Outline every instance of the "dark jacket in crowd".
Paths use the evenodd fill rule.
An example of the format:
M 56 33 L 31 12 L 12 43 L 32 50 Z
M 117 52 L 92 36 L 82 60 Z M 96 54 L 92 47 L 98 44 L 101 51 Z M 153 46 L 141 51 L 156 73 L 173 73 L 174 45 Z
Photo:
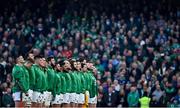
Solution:
M 13 100 L 12 95 L 8 93 L 6 93 L 2 95 L 2 102 L 1 100 L 2 104 L 2 107 L 11 107 L 15 106 L 15 104 Z
M 112 93 L 105 93 L 103 97 L 103 107 L 116 107 L 117 105 L 117 101 L 118 97 L 117 99 L 117 94 L 114 90 Z

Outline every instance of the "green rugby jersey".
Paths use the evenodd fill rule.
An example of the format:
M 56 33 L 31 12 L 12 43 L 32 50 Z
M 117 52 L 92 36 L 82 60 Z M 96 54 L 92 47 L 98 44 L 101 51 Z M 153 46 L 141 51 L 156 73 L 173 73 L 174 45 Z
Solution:
M 85 93 L 86 89 L 87 84 L 86 86 L 86 80 L 84 76 L 84 73 L 80 71 L 79 74 L 80 79 L 81 83 L 80 93 Z
M 69 74 L 71 78 L 71 82 L 72 86 L 71 85 L 72 90 L 71 88 L 71 93 L 76 93 L 77 91 L 78 82 L 77 79 L 77 73 L 76 75 L 75 71 L 70 72 Z
M 58 96 L 61 92 L 62 94 L 62 86 L 61 82 L 62 84 L 61 77 L 62 77 L 59 73 L 61 72 L 55 72 L 54 83 L 53 95 L 55 96 L 57 94 Z
M 61 72 L 57 74 L 61 77 L 61 90 L 62 94 L 63 94 L 67 93 L 66 89 L 67 87 L 66 80 L 63 74 L 65 73 Z
M 13 94 L 15 92 L 21 91 L 26 93 L 28 91 L 29 87 L 29 74 L 27 70 L 24 66 L 21 66 L 16 64 L 13 68 L 12 73 L 12 74 L 14 85 L 12 89 Z
M 24 91 L 27 92 L 29 89 L 29 84 L 30 86 L 29 78 L 30 80 L 29 75 L 28 68 L 24 66 L 22 66 L 24 73 L 24 87 L 25 87 Z
M 63 74 L 62 74 L 65 79 L 66 83 L 66 93 L 70 93 L 72 88 L 72 83 L 70 74 L 67 72 L 63 72 Z
M 79 71 L 75 71 L 76 78 L 77 82 L 77 89 L 76 93 L 79 94 L 81 93 L 82 85 L 81 81 L 80 72 Z
M 29 76 L 29 86 L 31 90 L 34 90 L 35 82 L 35 73 L 34 68 L 35 64 L 33 64 L 29 70 L 28 68 Z
M 91 77 L 88 72 L 89 71 L 85 72 L 84 71 L 84 75 L 83 73 L 85 80 L 85 86 L 86 84 L 85 89 L 87 91 L 89 91 L 91 82 Z
M 47 90 L 48 83 L 47 82 L 47 74 L 43 68 L 37 65 L 34 65 L 33 71 L 35 72 L 35 80 L 34 91 L 42 92 L 46 90 Z
M 43 91 L 47 91 L 48 89 L 48 85 L 49 87 L 48 83 L 48 79 L 47 68 L 41 68 L 42 72 L 41 70 L 42 74 L 42 83 L 41 90 Z M 53 83 L 53 85 L 54 85 L 54 84 Z
M 55 74 L 56 76 L 54 69 L 50 66 L 48 66 L 47 69 L 47 80 L 48 86 L 47 90 L 51 92 L 52 91 L 53 91 L 55 83 Z
M 91 71 L 91 80 L 92 80 L 90 89 L 89 93 L 90 91 L 90 98 L 92 98 L 96 96 L 97 96 L 98 92 L 98 86 L 96 80 L 96 79 Z

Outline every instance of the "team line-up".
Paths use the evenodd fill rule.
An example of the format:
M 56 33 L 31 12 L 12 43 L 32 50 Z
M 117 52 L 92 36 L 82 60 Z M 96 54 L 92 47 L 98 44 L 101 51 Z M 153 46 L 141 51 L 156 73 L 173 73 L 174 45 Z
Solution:
M 27 58 L 26 60 L 21 56 L 17 57 L 16 61 L 16 65 L 13 68 L 12 73 L 14 85 L 12 90 L 13 92 L 13 98 L 15 102 L 16 107 L 22 107 L 26 106 L 37 107 L 49 106 L 58 107 L 95 107 L 97 102 L 97 86 L 96 79 L 93 74 L 96 70 L 92 63 L 84 59 L 74 60 L 76 59 L 71 59 L 61 60 L 57 62 L 55 60 L 53 57 L 45 58 L 41 56 L 35 56 L 31 53 L 29 53 Z

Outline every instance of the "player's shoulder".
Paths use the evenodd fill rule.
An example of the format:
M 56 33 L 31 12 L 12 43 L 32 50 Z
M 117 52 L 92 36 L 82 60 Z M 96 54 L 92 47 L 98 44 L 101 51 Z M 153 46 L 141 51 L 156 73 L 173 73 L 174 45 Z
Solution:
M 22 66 L 21 65 L 15 64 L 13 68 L 13 70 L 18 70 L 22 68 Z

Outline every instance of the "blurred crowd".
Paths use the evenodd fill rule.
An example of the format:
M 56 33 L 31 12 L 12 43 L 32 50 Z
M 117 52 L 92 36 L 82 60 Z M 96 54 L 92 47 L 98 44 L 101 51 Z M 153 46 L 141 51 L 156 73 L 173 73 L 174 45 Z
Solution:
M 27 56 L 27 52 L 33 52 L 34 56 L 42 54 L 44 57 L 55 56 L 57 61 L 64 58 L 78 58 L 83 57 L 91 60 L 95 65 L 98 70 L 96 74 L 98 86 L 98 101 L 97 106 L 102 107 L 114 107 L 121 106 L 125 107 L 130 106 L 140 106 L 139 99 L 146 94 L 151 99 L 150 106 L 162 107 L 169 106 L 177 107 L 180 103 L 180 71 L 179 67 L 180 63 L 180 41 L 179 37 L 180 19 L 180 9 L 178 6 L 178 1 L 174 0 L 111 0 L 107 1 L 101 0 L 55 0 L 51 1 L 47 0 L 19 0 L 20 2 L 14 0 L 10 0 L 1 5 L 0 16 L 0 98 L 1 96 L 0 106 L 13 106 L 14 104 L 11 94 L 12 83 L 12 68 L 15 63 L 15 58 L 20 55 Z

